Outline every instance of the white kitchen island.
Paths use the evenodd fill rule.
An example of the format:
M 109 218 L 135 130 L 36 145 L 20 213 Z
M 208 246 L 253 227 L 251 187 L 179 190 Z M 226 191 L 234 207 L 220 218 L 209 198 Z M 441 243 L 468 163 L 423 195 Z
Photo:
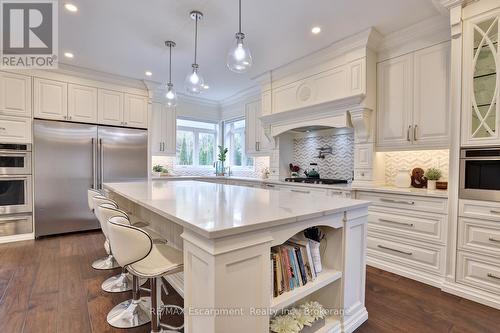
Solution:
M 173 246 L 184 251 L 184 284 L 176 289 L 184 295 L 185 318 L 185 332 L 206 333 L 244 333 L 269 332 L 269 320 L 277 311 L 311 300 L 316 300 L 330 310 L 324 327 L 315 332 L 352 332 L 368 318 L 365 306 L 365 266 L 368 202 L 358 200 L 334 198 L 321 194 L 284 191 L 193 181 L 173 181 L 157 180 L 144 182 L 104 184 L 108 193 L 120 206 L 135 218 L 149 222 L 152 229 L 163 237 Z M 272 294 L 272 272 L 270 258 L 271 248 L 284 242 L 311 226 L 319 226 L 326 235 L 321 251 L 323 270 L 314 281 L 274 298 Z

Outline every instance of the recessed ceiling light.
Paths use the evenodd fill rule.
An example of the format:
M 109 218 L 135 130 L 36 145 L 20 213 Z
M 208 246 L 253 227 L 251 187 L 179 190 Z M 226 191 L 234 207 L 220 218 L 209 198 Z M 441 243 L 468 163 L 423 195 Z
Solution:
M 71 12 L 76 12 L 78 11 L 78 7 L 75 5 L 70 3 L 66 3 L 64 6 L 66 10 L 70 11 Z
M 70 52 L 65 52 L 64 55 L 66 58 L 74 58 L 74 54 Z
M 146 71 L 145 74 L 147 76 L 152 76 L 152 72 L 150 71 Z
M 313 34 L 319 34 L 321 32 L 321 28 L 318 26 L 316 26 L 312 28 L 311 31 Z
M 204 89 L 206 90 L 210 88 L 209 85 L 204 84 L 203 86 L 203 90 Z

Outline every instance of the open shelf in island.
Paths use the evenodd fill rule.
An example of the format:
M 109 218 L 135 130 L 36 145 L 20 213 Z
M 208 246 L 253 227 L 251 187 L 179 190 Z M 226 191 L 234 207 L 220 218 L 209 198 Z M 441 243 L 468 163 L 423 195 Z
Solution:
M 279 311 L 289 306 L 331 283 L 336 281 L 342 277 L 342 272 L 337 270 L 325 268 L 321 273 L 319 273 L 315 280 L 308 283 L 300 287 L 298 287 L 290 291 L 282 293 L 281 295 L 272 298 L 271 303 L 271 311 Z

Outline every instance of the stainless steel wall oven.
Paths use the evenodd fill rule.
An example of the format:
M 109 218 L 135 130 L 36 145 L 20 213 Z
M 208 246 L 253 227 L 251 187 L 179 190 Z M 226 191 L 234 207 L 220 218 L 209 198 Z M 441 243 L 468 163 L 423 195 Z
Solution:
M 490 201 L 500 201 L 500 147 L 494 148 L 482 148 L 462 149 L 460 156 L 460 198 L 465 199 L 470 199 Z

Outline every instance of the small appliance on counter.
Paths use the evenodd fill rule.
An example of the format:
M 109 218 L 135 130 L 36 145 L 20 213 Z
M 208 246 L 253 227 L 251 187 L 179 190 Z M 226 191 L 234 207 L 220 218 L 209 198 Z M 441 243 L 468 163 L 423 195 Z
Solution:
M 316 163 L 310 163 L 310 168 L 305 170 L 304 173 L 305 174 L 307 178 L 312 178 L 319 179 L 320 177 L 318 166 L 318 164 Z

